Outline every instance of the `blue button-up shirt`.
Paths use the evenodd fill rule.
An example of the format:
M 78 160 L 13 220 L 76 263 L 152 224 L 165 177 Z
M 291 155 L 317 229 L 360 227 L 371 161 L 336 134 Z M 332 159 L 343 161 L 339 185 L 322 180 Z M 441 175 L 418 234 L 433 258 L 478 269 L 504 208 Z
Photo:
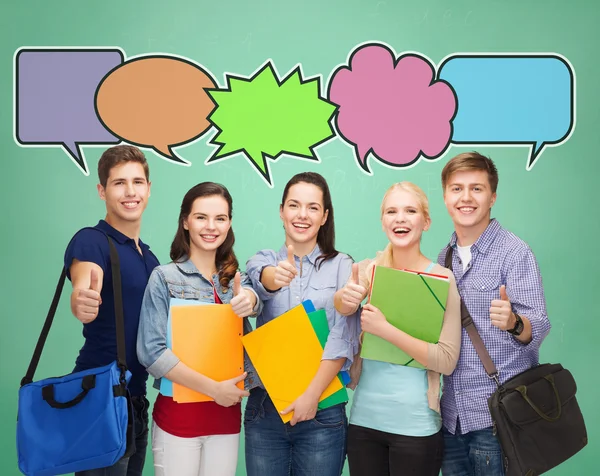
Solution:
M 273 250 L 261 250 L 248 261 L 246 266 L 248 275 L 256 292 L 265 305 L 258 315 L 256 326 L 259 327 L 307 300 L 311 300 L 316 309 L 322 309 L 326 311 L 330 331 L 322 358 L 326 360 L 347 359 L 341 370 L 348 370 L 358 349 L 358 339 L 360 332 L 360 324 L 358 312 L 346 318 L 336 311 L 333 304 L 333 298 L 336 291 L 344 286 L 350 277 L 353 261 L 348 255 L 341 253 L 334 257 L 325 261 L 319 261 L 320 267 L 316 268 L 316 260 L 321 254 L 318 244 L 310 254 L 301 258 L 295 257 L 296 268 L 300 271 L 290 284 L 274 292 L 267 291 L 259 280 L 263 269 L 269 266 L 276 266 L 278 262 L 287 259 L 287 249 L 284 245 L 277 253 Z M 264 386 L 257 377 L 250 387 Z M 249 368 L 249 375 L 257 375 L 253 368 Z
M 457 251 L 453 253 L 452 265 L 459 292 L 489 353 L 499 372 L 499 379 L 503 382 L 539 363 L 539 347 L 551 328 L 547 315 L 541 275 L 534 255 L 526 243 L 504 228 L 493 218 L 484 232 L 471 247 L 472 259 L 465 271 Z M 489 378 L 465 330 L 463 328 L 460 358 L 455 371 L 449 376 L 445 376 L 441 405 L 444 426 L 452 433 L 456 434 L 457 422 L 460 421 L 460 432 L 464 433 L 490 427 L 492 423 L 486 399 L 497 389 L 494 381 Z M 510 334 L 491 325 L 489 310 L 492 300 L 500 298 L 499 287 L 504 284 L 514 312 L 528 318 L 532 327 L 532 341 L 528 344 L 523 344 Z M 438 262 L 444 266 L 447 247 L 440 252 Z M 453 234 L 449 245 L 456 250 L 457 236 Z

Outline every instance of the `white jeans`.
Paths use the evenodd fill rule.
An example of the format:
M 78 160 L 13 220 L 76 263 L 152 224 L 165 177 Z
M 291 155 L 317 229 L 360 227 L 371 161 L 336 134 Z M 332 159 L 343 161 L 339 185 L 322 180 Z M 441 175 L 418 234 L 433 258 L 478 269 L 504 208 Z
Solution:
M 155 476 L 234 476 L 236 471 L 239 443 L 239 434 L 223 435 L 214 435 L 190 438 L 178 437 L 165 432 L 153 422 L 152 431 L 152 448 L 154 460 Z

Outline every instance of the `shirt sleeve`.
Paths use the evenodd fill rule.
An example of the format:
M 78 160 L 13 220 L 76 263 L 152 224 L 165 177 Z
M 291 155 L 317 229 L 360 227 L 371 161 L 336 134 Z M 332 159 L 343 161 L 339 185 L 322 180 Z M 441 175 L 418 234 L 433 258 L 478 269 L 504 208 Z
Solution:
M 107 239 L 103 232 L 91 228 L 87 228 L 78 232 L 73 238 L 66 249 L 64 257 L 64 265 L 67 271 L 67 277 L 71 280 L 70 268 L 74 259 L 84 262 L 91 262 L 100 266 L 105 274 L 110 266 L 108 243 Z
M 330 332 L 323 353 L 323 360 L 336 360 L 344 357 L 346 360 L 341 370 L 349 370 L 355 355 L 358 351 L 358 341 L 360 333 L 360 329 L 359 310 L 348 316 L 344 316 L 337 312 L 332 305 L 331 310 L 333 319 L 330 322 Z M 346 283 L 351 275 L 353 262 L 349 257 L 343 256 L 340 262 L 337 273 L 337 289 L 341 289 Z
M 525 345 L 514 338 L 515 344 L 537 351 L 550 330 L 551 326 L 547 313 L 541 274 L 535 257 L 530 248 L 526 247 L 522 251 L 518 251 L 512 254 L 506 274 L 506 291 L 512 306 L 513 312 L 525 317 L 530 321 L 532 329 L 532 341 Z
M 450 281 L 449 288 L 440 336 L 438 343 L 428 343 L 428 369 L 446 375 L 450 375 L 454 370 L 459 359 L 462 333 L 460 303 L 460 297 L 457 288 L 455 279 L 451 271 L 447 270 Z
M 151 274 L 143 298 L 140 315 L 136 349 L 139 361 L 147 370 L 149 374 L 156 378 L 161 378 L 173 368 L 181 360 L 167 346 L 167 329 L 170 299 L 167 284 L 159 268 L 156 268 Z
M 262 284 L 260 280 L 261 274 L 264 268 L 277 265 L 276 253 L 272 250 L 261 250 L 246 262 L 246 272 L 251 282 L 253 288 L 256 292 L 261 301 L 265 301 L 269 300 L 279 291 L 272 292 L 267 290 Z
M 440 266 L 445 267 L 446 267 L 445 261 L 446 255 L 448 248 L 448 246 L 445 246 L 440 252 L 438 256 L 437 262 Z

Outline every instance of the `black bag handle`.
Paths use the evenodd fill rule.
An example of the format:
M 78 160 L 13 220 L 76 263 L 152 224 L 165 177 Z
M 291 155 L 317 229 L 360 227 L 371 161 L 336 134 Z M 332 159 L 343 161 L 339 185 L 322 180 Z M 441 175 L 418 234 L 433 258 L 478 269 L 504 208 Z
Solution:
M 54 384 L 50 384 L 42 387 L 42 398 L 52 407 L 58 409 L 66 409 L 74 406 L 81 402 L 91 389 L 95 388 L 96 378 L 95 373 L 84 377 L 81 384 L 82 390 L 78 395 L 68 402 L 59 402 L 54 399 Z
M 486 372 L 490 378 L 494 380 L 498 388 L 500 387 L 499 375 L 498 371 L 485 346 L 469 312 L 461 296 L 460 300 L 461 310 L 461 321 L 462 327 L 466 330 L 469 337 Z M 445 267 L 452 271 L 453 247 L 449 243 L 445 258 Z
M 121 372 L 120 379 L 121 385 L 124 387 L 126 383 L 126 373 L 127 369 L 123 307 L 120 266 L 119 256 L 113 241 L 107 234 L 97 228 L 91 228 L 104 234 L 108 240 L 111 264 L 111 268 L 115 303 L 116 337 L 117 347 L 117 362 Z M 57 285 L 52 302 L 39 337 L 28 368 L 26 374 L 21 381 L 20 386 L 28 384 L 32 382 L 49 332 L 60 300 L 66 277 L 66 268 L 63 266 Z
M 541 411 L 538 406 L 533 403 L 527 394 L 527 386 L 523 385 L 517 387 L 514 389 L 521 394 L 523 398 L 540 417 L 545 420 L 549 422 L 553 422 L 558 420 L 561 416 L 562 410 L 562 405 L 560 397 L 557 389 L 555 383 L 553 374 L 549 374 L 545 376 L 544 375 L 544 379 L 549 382 L 553 389 L 557 404 L 557 414 L 555 417 L 551 417 Z

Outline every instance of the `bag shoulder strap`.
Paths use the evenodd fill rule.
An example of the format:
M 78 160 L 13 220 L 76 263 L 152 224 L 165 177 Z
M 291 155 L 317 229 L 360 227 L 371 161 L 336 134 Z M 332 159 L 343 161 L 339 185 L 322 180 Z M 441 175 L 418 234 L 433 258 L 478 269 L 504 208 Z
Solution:
M 93 228 L 106 236 L 109 246 L 115 308 L 116 335 L 117 349 L 117 362 L 121 372 L 121 381 L 125 382 L 125 374 L 127 370 L 123 306 L 121 281 L 120 264 L 118 253 L 113 241 L 108 235 L 101 230 Z M 59 303 L 66 278 L 67 269 L 63 266 L 56 288 L 52 302 L 39 337 L 26 374 L 21 381 L 21 386 L 25 385 L 32 382 L 49 332 Z
M 462 327 L 466 330 L 469 337 L 485 370 L 489 377 L 493 379 L 499 388 L 500 386 L 498 371 L 485 346 L 469 312 L 461 296 L 460 300 L 461 310 L 461 321 Z M 445 257 L 445 267 L 452 271 L 453 246 L 449 245 Z

